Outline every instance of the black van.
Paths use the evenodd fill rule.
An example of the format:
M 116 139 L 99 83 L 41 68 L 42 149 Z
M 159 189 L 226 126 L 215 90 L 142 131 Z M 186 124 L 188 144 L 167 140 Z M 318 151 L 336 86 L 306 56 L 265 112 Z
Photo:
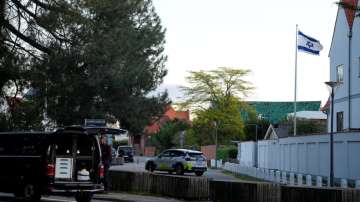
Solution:
M 67 195 L 74 195 L 77 201 L 85 202 L 91 200 L 93 193 L 102 192 L 104 189 L 102 182 L 104 175 L 104 168 L 101 162 L 101 154 L 99 142 L 99 135 L 104 134 L 120 134 L 125 132 L 120 129 L 98 128 L 68 127 L 51 133 L 39 132 L 14 132 L 0 133 L 0 191 L 13 193 L 17 196 L 29 201 L 39 201 L 42 195 L 54 194 Z

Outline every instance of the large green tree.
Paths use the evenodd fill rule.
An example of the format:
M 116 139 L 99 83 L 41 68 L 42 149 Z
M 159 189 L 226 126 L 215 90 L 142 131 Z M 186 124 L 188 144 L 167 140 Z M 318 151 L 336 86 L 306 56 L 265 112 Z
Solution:
M 214 143 L 215 130 L 217 130 L 219 143 L 227 144 L 231 140 L 241 140 L 244 136 L 243 130 L 244 126 L 240 111 L 242 109 L 247 112 L 248 106 L 241 101 L 251 92 L 253 88 L 250 82 L 246 81 L 245 77 L 251 72 L 248 70 L 233 68 L 221 67 L 217 69 L 209 71 L 194 71 L 186 78 L 190 86 L 182 87 L 184 94 L 184 101 L 180 103 L 183 107 L 187 107 L 192 109 L 196 117 L 193 123 L 193 129 L 197 135 L 202 136 L 199 140 L 199 144 L 209 144 Z
M 116 118 L 120 120 L 122 126 L 135 132 L 139 132 L 151 117 L 161 114 L 165 105 L 169 103 L 166 93 L 150 97 L 149 92 L 153 91 L 161 82 L 166 73 L 165 65 L 166 57 L 163 53 L 164 37 L 165 32 L 150 0 L 119 1 L 115 0 L 30 0 L 26 1 L 12 0 L 6 0 L 2 6 L 0 20 L 4 22 L 0 28 L 4 31 L 4 46 L 13 57 L 20 53 L 27 57 L 23 64 L 27 64 L 24 76 L 26 83 L 35 92 L 33 99 L 45 112 L 55 125 L 82 124 L 84 118 Z M 0 83 L 9 83 L 10 78 L 3 78 Z M 1 71 L 8 72 L 8 68 Z

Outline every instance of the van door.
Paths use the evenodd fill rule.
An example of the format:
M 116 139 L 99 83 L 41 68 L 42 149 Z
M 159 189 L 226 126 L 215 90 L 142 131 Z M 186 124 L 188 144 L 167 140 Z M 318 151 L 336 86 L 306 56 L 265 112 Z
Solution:
M 73 147 L 77 146 L 75 144 L 75 136 L 73 135 L 60 135 L 58 136 L 57 136 L 54 143 L 55 147 L 55 180 L 59 180 L 72 181 L 73 179 L 73 167 L 75 163 L 74 158 L 75 157 L 74 152 L 76 148 Z
M 98 168 L 100 161 L 100 153 L 98 143 L 96 136 L 90 135 L 86 135 L 82 133 L 74 134 L 62 134 L 57 137 L 55 143 L 55 167 L 55 180 L 70 181 L 93 182 L 99 182 L 99 177 Z
M 96 136 L 90 135 L 78 135 L 76 139 L 76 145 L 75 166 L 74 166 L 76 173 L 76 180 L 84 182 L 85 181 L 90 181 L 97 182 L 98 178 L 98 168 L 100 161 L 100 153 Z

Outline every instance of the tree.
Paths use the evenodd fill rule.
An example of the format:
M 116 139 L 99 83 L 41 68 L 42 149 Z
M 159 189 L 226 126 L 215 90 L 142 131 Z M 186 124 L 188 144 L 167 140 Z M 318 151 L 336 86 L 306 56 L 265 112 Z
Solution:
M 237 69 L 235 68 L 220 67 L 219 69 L 208 71 L 191 71 L 190 76 L 186 77 L 186 79 L 190 86 L 182 86 L 181 89 L 183 91 L 185 100 L 180 104 L 184 107 L 191 107 L 197 109 L 203 109 L 207 106 L 216 106 L 217 103 L 224 102 L 230 102 L 234 98 L 241 100 L 249 94 L 253 89 L 250 82 L 243 79 L 250 73 L 250 70 Z
M 1 57 L 0 64 L 0 72 L 9 72 L 7 66 L 1 64 L 6 58 L 9 62 L 20 61 L 18 56 L 24 56 L 22 62 L 25 66 L 23 76 L 19 77 L 20 74 L 16 73 L 18 80 L 23 79 L 27 85 L 24 89 L 33 89 L 36 93 L 33 98 L 52 121 L 56 125 L 82 124 L 84 118 L 115 118 L 120 120 L 122 126 L 134 132 L 140 132 L 151 118 L 161 114 L 169 102 L 166 92 L 152 97 L 148 96 L 162 81 L 167 72 L 165 68 L 166 57 L 163 53 L 165 40 L 164 36 L 165 32 L 150 0 L 119 1 L 115 0 L 72 0 L 68 1 L 58 0 L 28 0 L 27 3 L 17 0 L 8 0 L 1 3 L 0 27 L 3 41 L 0 48 L 4 47 L 9 53 Z M 0 85 L 8 84 L 14 85 L 11 75 L 0 74 Z
M 240 101 L 251 92 L 253 88 L 250 83 L 243 78 L 251 72 L 248 70 L 222 67 L 215 70 L 207 71 L 190 72 L 190 76 L 187 77 L 187 81 L 191 85 L 187 87 L 181 87 L 185 98 L 181 105 L 184 107 L 192 108 L 196 117 L 193 123 L 193 127 L 197 134 L 201 136 L 199 144 L 214 144 L 214 121 L 217 122 L 218 139 L 220 143 L 229 143 L 230 140 L 239 140 L 244 137 L 243 130 L 244 126 L 240 111 L 242 108 L 247 111 L 248 107 L 245 103 Z
M 172 148 L 179 145 L 177 139 L 178 141 L 178 136 L 181 131 L 185 131 L 188 127 L 189 129 L 189 124 L 183 121 L 175 119 L 174 121 L 169 121 L 163 126 L 161 128 L 159 132 L 151 136 L 150 143 L 156 147 L 159 151 L 162 151 L 166 149 Z

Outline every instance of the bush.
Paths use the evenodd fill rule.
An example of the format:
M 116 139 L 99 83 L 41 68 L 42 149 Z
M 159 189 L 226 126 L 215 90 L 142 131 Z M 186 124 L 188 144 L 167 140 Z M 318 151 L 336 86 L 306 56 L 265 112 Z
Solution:
M 234 159 L 238 158 L 237 157 L 237 153 L 238 151 L 236 146 L 221 146 L 223 147 L 219 147 L 217 153 L 217 158 L 219 159 L 228 160 L 229 158 Z
M 228 150 L 229 158 L 236 159 L 237 158 L 238 150 L 236 147 L 232 147 Z

